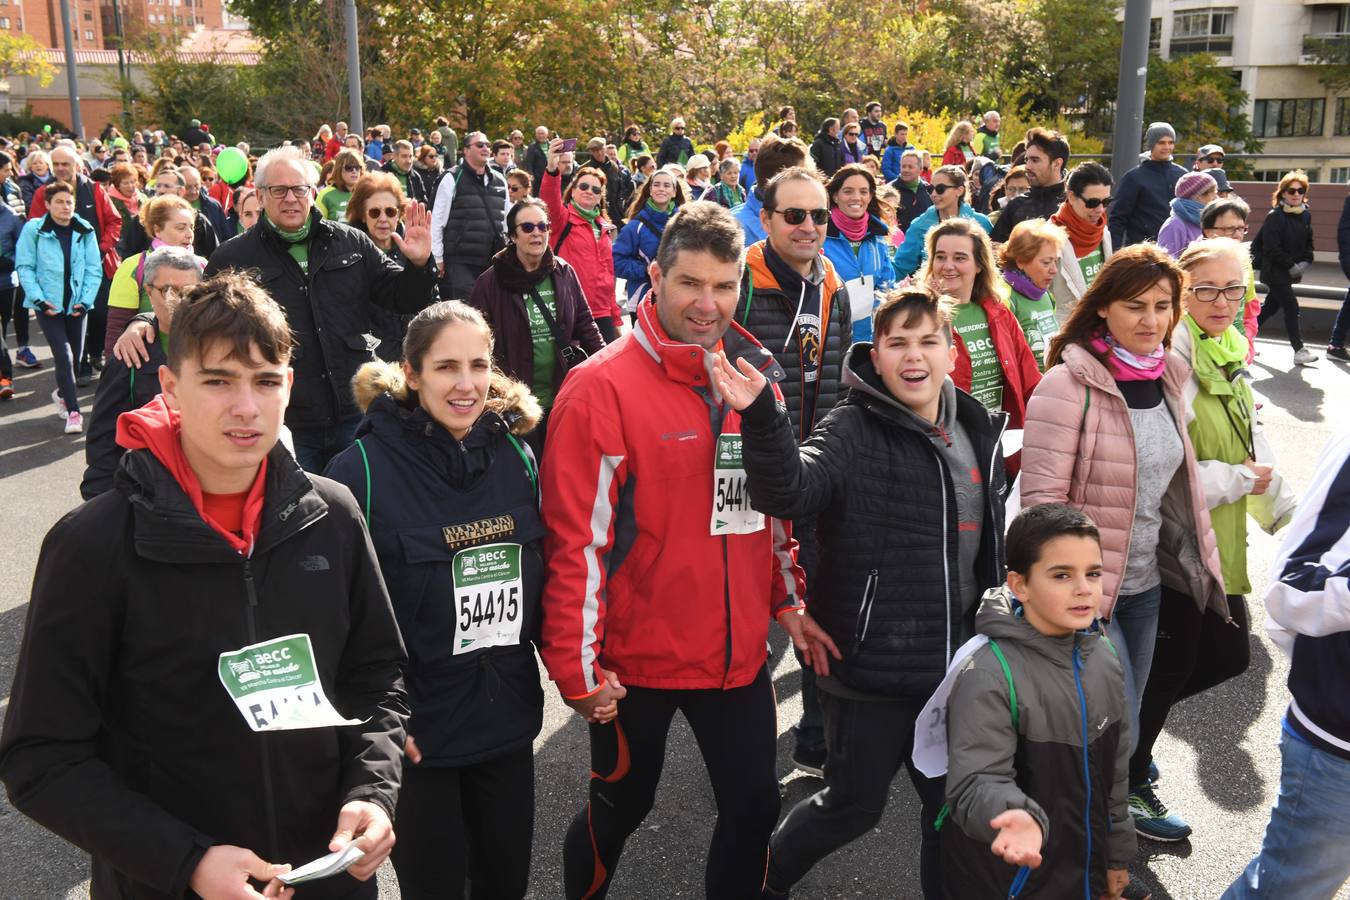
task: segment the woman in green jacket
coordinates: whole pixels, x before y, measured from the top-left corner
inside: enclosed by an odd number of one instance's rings
[[[1229,238],[1196,241],[1185,250],[1177,263],[1188,275],[1184,296],[1186,312],[1173,335],[1172,349],[1190,364],[1193,371],[1185,389],[1189,436],[1194,446],[1220,556],[1222,574],[1231,618],[1224,622],[1212,610],[1202,614],[1193,602],[1162,602],[1153,664],[1141,704],[1139,741],[1129,767],[1132,788],[1131,809],[1139,833],[1158,839],[1178,840],[1189,835],[1191,828],[1158,801],[1151,782],[1158,777],[1152,763],[1152,748],[1172,705],[1243,673],[1249,662],[1249,620],[1244,595],[1251,590],[1247,558],[1247,516],[1272,533],[1292,517],[1294,500],[1273,468],[1273,456],[1256,420],[1250,375],[1246,368],[1247,342],[1234,323],[1242,308],[1247,289],[1243,245]]]

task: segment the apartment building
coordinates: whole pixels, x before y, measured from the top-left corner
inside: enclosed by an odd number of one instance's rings
[[[1318,41],[1350,41],[1350,3],[1331,3],[1318,0],[1151,0],[1151,48],[1169,60],[1190,53],[1209,53],[1231,71],[1249,97],[1247,111],[1267,155],[1287,157],[1257,165],[1259,179],[1274,180],[1294,166],[1306,168],[1313,180],[1350,183],[1350,91],[1339,93],[1329,89],[1319,81],[1319,65],[1310,51]]]

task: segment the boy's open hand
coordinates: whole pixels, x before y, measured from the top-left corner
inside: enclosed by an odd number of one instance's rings
[[[1035,868],[1041,864],[1042,833],[1039,825],[1029,813],[1021,809],[1008,810],[991,820],[990,827],[998,830],[998,834],[990,847],[993,853],[1013,865]]]

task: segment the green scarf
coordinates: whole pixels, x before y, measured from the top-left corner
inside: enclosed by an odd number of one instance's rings
[[[599,204],[592,210],[588,211],[582,208],[573,200],[571,205],[589,224],[593,233],[594,238],[598,240],[601,234],[601,227],[599,222],[600,208]]]
[[[308,217],[301,228],[295,231],[288,231],[281,228],[271,221],[264,212],[262,219],[287,245],[288,252],[297,263],[304,274],[308,274],[308,238],[310,231],[311,221]]]
[[[1190,331],[1196,354],[1220,369],[1227,369],[1230,365],[1245,363],[1248,347],[1247,339],[1231,324],[1218,338],[1208,336],[1188,312],[1183,319]]]
[[[913,193],[917,193],[922,179],[917,177],[913,182],[900,182],[901,186]]]
[[[674,208],[674,200],[667,201],[664,205],[658,205],[650,199],[646,203],[646,207],[656,212],[670,214]]]

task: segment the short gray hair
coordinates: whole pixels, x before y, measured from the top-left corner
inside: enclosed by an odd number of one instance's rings
[[[200,279],[202,269],[197,256],[190,249],[177,246],[162,246],[148,253],[145,258],[142,282],[148,284],[153,282],[160,269],[166,268],[174,270],[194,272]]]
[[[716,203],[705,201],[696,201],[682,205],[670,219],[665,228],[658,249],[656,261],[661,271],[665,273],[672,271],[681,252],[707,252],[720,261],[741,263],[744,252],[744,234],[740,225],[727,208]]]
[[[402,151],[406,150],[410,152],[414,149],[410,141],[400,139],[393,144],[395,151]]]
[[[729,171],[739,171],[740,163],[733,157],[727,157],[718,164],[718,174]]]
[[[257,187],[265,187],[270,183],[267,176],[271,165],[281,161],[289,161],[295,163],[304,173],[308,184],[313,188],[318,182],[318,173],[305,157],[299,148],[289,146],[270,150],[259,159],[256,166],[254,180]]]
[[[909,157],[915,158],[921,166],[922,164],[922,151],[912,147],[904,150],[901,157],[902,163],[904,158]]]

